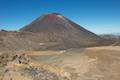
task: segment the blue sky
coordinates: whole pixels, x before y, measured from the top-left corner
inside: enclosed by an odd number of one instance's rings
[[[12,30],[16,30],[28,24],[35,19],[41,15],[45,13],[51,12],[49,13],[56,12],[62,14],[73,21],[79,24],[85,28],[98,34],[107,33],[120,33],[120,0],[0,0],[0,29]]]

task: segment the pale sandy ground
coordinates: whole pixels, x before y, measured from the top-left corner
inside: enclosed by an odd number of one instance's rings
[[[24,53],[30,57],[32,61],[39,64],[43,64],[45,67],[46,68],[51,71],[54,71],[56,74],[59,73],[62,75],[64,74],[65,75],[71,78],[68,80],[120,80],[120,47],[118,46],[104,46],[102,47],[95,47],[87,48],[77,49],[73,49],[57,51],[33,51],[17,52],[20,53]],[[30,76],[27,77],[21,76],[21,74],[17,71],[12,70],[12,72],[7,73],[3,76],[5,76],[3,80],[11,80],[8,76],[12,76],[12,79],[15,80],[34,80],[30,78],[32,77]],[[64,72],[63,69],[67,72],[70,73],[69,75]],[[12,75],[8,74],[11,73]],[[34,63],[33,65],[35,66]],[[21,67],[20,68],[21,70]]]
[[[61,67],[65,69],[72,74],[72,80],[120,80],[120,47],[116,46],[117,47],[109,46],[110,47],[105,46],[103,47],[94,47],[83,49],[74,49],[59,51],[39,51],[35,52],[35,51],[30,52],[26,52],[26,54],[30,56],[34,61],[40,62],[42,61],[44,63],[50,64],[52,65]]]

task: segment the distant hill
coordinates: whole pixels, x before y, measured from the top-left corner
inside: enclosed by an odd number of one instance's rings
[[[112,46],[120,46],[120,35],[118,34],[104,34],[99,36],[101,36],[101,37],[107,40],[111,41]]]

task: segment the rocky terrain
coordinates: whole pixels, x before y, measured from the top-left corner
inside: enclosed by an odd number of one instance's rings
[[[120,68],[120,56],[119,51],[120,53],[120,47],[116,46],[105,46],[103,47],[94,47],[88,48],[74,49],[55,51],[23,51],[11,52],[1,53],[0,58],[0,80],[118,80],[120,79],[119,74],[120,76],[119,66]]]
[[[34,62],[28,57],[24,54],[20,54],[19,52],[19,54],[15,53],[13,54],[9,52],[5,53],[4,53],[0,55],[0,80],[71,80],[70,74],[68,72],[61,68],[53,66],[46,64],[44,64],[40,62],[36,63],[38,62]]]

